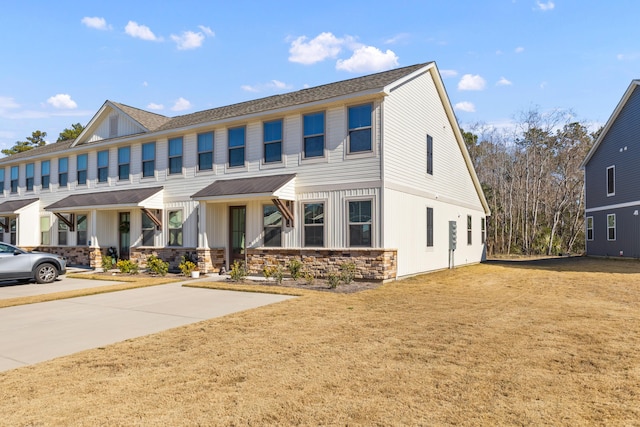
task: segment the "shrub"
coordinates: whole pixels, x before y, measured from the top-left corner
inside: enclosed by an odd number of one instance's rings
[[[284,270],[282,266],[278,264],[272,266],[267,266],[263,268],[263,273],[264,277],[268,279],[273,277],[277,284],[281,284],[284,277]]]
[[[294,258],[289,261],[288,268],[290,272],[292,278],[295,280],[299,279],[302,275],[302,266],[303,266],[302,262],[297,259]]]
[[[267,279],[271,278],[274,275],[276,267],[274,266],[265,266],[263,269],[263,276]]]
[[[242,281],[246,278],[247,274],[247,271],[243,262],[235,261],[231,267],[230,273],[229,273],[231,280],[235,281],[237,282]]]
[[[326,277],[330,289],[334,289],[337,287],[341,280],[340,275],[332,272],[333,273],[328,273]]]
[[[310,286],[314,284],[315,278],[315,277],[313,273],[309,271],[305,271],[303,274],[306,284]]]
[[[102,268],[104,272],[105,272],[113,268],[114,268],[114,260],[111,256],[107,255],[106,255],[102,257]]]
[[[178,266],[183,275],[187,276],[191,276],[191,272],[195,270],[197,268],[196,264],[189,260],[187,260],[183,255],[181,263]]]
[[[121,273],[132,274],[138,274],[138,270],[139,268],[138,264],[130,260],[126,260],[122,259],[124,260],[120,260],[116,263],[116,267],[120,270]]]
[[[147,261],[147,269],[153,273],[160,275],[160,276],[164,276],[168,273],[169,263],[164,261],[156,256],[151,254]]]
[[[356,266],[352,261],[347,263],[342,263],[340,266],[340,280],[346,285],[348,285],[354,280],[356,272]]]

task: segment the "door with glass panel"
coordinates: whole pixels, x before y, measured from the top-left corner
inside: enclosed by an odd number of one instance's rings
[[[129,259],[130,253],[130,212],[121,212],[118,214],[119,220],[119,253],[118,255],[120,259]]]
[[[230,228],[229,233],[230,265],[230,266],[236,261],[245,261],[245,245],[246,223],[246,206],[231,206],[229,213],[230,220],[229,223]]]

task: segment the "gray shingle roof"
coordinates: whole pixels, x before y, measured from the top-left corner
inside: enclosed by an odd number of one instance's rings
[[[163,189],[163,187],[153,187],[149,188],[145,188],[126,190],[120,190],[108,192],[89,193],[85,194],[72,195],[45,207],[46,210],[54,210],[82,208],[90,208],[96,206],[119,205],[133,205],[141,202],[157,193]]]
[[[20,159],[34,156],[52,153],[65,150],[71,147],[74,140],[68,140],[62,142],[47,144],[40,147],[36,147],[30,150],[23,152],[14,154],[0,159],[0,164],[13,162]]]
[[[150,131],[154,131],[171,120],[171,118],[158,114],[150,112],[133,107],[123,104],[111,101],[115,105],[128,115]]]
[[[38,201],[38,198],[33,198],[31,199],[15,200],[11,201],[7,201],[3,203],[0,203],[0,215],[9,215],[14,214],[18,210],[28,205]]]
[[[276,175],[236,179],[218,180],[191,196],[193,199],[202,198],[235,195],[260,194],[273,193],[282,187],[294,178],[297,174],[284,174],[282,175]]]

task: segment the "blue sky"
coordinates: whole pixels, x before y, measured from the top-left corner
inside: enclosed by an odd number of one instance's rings
[[[38,130],[48,132],[47,141],[54,142],[62,130],[78,122],[86,124],[107,99],[170,116],[174,116],[423,62],[436,61],[461,126],[466,127],[478,122],[497,127],[506,127],[531,107],[544,112],[556,109],[572,110],[576,119],[594,126],[605,123],[633,78],[640,78],[640,24],[640,2],[635,0],[597,1],[558,0],[396,1],[325,0],[320,2],[278,1],[164,1],[144,2],[113,0],[103,2],[6,0],[3,4],[0,24],[0,148],[7,148]]]

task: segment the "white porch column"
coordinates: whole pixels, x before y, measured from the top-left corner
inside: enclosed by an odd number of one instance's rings
[[[97,235],[97,211],[92,209],[89,213],[89,218],[88,231],[90,242],[90,247],[94,248],[98,248],[100,246]]]
[[[198,248],[208,248],[209,246],[208,240],[207,219],[207,202],[200,201],[197,210],[198,208]]]

